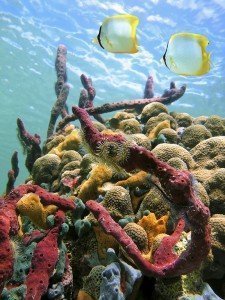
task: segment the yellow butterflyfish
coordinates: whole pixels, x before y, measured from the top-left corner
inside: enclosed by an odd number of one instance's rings
[[[163,58],[165,65],[172,71],[180,75],[191,76],[200,76],[209,72],[210,68],[210,54],[206,50],[207,45],[209,44],[209,39],[205,36],[200,34],[190,33],[179,33],[172,35],[167,45],[167,48]]]
[[[138,48],[136,34],[136,28],[139,22],[138,17],[128,14],[120,14],[122,15],[117,15],[106,18],[100,27],[98,36],[92,41],[100,46],[104,49],[110,52],[115,53],[134,53],[138,52]]]

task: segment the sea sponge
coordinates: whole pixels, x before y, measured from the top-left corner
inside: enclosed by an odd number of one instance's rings
[[[148,137],[150,140],[154,139],[159,135],[157,134],[161,133],[161,130],[168,128],[170,128],[170,122],[167,120],[165,120],[157,124],[155,128],[154,128],[148,133]]]
[[[173,117],[166,113],[160,113],[158,116],[152,117],[149,119],[145,125],[145,131],[147,134],[147,135],[161,122],[166,120],[170,122],[170,127],[175,130],[177,129],[177,123],[175,119]]]
[[[216,137],[213,137],[201,142],[189,151],[195,161],[198,165],[199,167],[209,169],[224,168],[225,166],[225,137],[224,136],[220,136]]]
[[[184,146],[184,147],[189,149],[194,147],[202,141],[203,141],[211,137],[212,137],[212,135],[211,133],[205,126],[201,125],[191,125],[185,129],[183,135],[182,133],[181,141]]]
[[[109,167],[104,164],[99,164],[94,167],[90,173],[90,177],[83,183],[81,184],[78,195],[78,198],[82,199],[85,203],[88,200],[92,199],[96,199],[98,196],[98,189],[102,186],[104,182],[106,182],[110,180],[112,176],[112,171]]]
[[[160,113],[164,113],[168,114],[168,110],[166,106],[161,103],[157,102],[153,102],[153,103],[148,104],[145,106],[144,107],[141,114],[141,119],[142,123],[146,123],[148,119],[159,115]]]
[[[116,221],[127,216],[133,216],[133,212],[131,200],[129,193],[126,189],[120,186],[115,186],[105,194],[104,200],[102,201],[102,205],[108,210],[110,214]]]
[[[26,286],[25,284],[21,284],[21,285],[17,287],[13,287],[9,289],[5,288],[3,290],[1,295],[1,299],[4,300],[16,300],[25,299],[26,291]]]
[[[38,184],[45,183],[52,183],[57,177],[59,172],[59,168],[61,160],[57,155],[53,154],[47,154],[37,159],[34,164],[32,170],[32,175],[34,182]]]
[[[137,299],[137,295],[139,287],[140,280],[142,276],[141,272],[128,264],[116,258],[114,261],[107,265],[105,269],[102,273],[102,280],[100,288],[100,295],[99,300],[112,299]],[[108,249],[111,250],[113,249]]]
[[[178,143],[178,135],[176,131],[170,128],[165,128],[161,130],[160,133],[161,134],[166,138],[166,141],[167,143],[176,144]]]
[[[149,179],[148,177],[148,173],[147,173],[143,171],[140,171],[136,173],[131,175],[131,176],[124,180],[118,181],[116,184],[116,186],[128,187],[132,187],[134,188],[140,186],[142,186],[148,183]]]
[[[57,206],[53,205],[43,206],[39,197],[39,196],[33,193],[29,193],[29,194],[24,195],[18,202],[16,206],[18,211],[21,215],[29,217],[30,220],[37,226],[45,229],[48,227],[47,224],[47,217],[52,214],[53,214],[58,210]]]
[[[211,115],[211,116],[207,118],[206,122],[204,124],[205,127],[211,132],[212,136],[221,136],[225,135],[225,120],[220,117],[216,115]]]
[[[72,150],[78,150],[80,146],[81,142],[81,137],[80,139],[79,131],[76,129],[75,129],[67,135],[64,140],[64,141],[59,144],[58,145],[58,146],[54,148],[49,152],[57,155],[61,158],[63,155],[65,151]]]
[[[165,162],[172,158],[179,158],[183,160],[186,164],[189,170],[190,169],[195,168],[196,164],[191,155],[186,149],[180,146],[175,144],[170,144],[164,143],[156,146],[152,151],[153,154],[157,156],[159,159]]]
[[[116,129],[118,128],[120,123],[122,120],[131,119],[135,118],[135,114],[122,111],[118,112],[114,115],[114,117],[109,120],[110,125],[111,127]]]
[[[179,127],[187,127],[192,125],[194,118],[187,113],[172,113],[174,114],[170,114],[176,119],[178,126]]]
[[[204,184],[210,199],[210,210],[212,214],[225,214],[225,168],[220,168],[222,169],[215,170],[212,174],[210,178]]]
[[[124,132],[124,133],[129,134],[141,133],[141,126],[139,122],[134,118],[130,119],[122,120],[119,124],[119,129]]]
[[[140,251],[145,254],[146,254],[149,252],[148,243],[148,237],[146,232],[143,227],[138,224],[134,223],[129,223],[124,227],[124,231],[130,236],[137,246]]]
[[[18,284],[22,284],[24,281],[29,271],[31,265],[31,261],[33,254],[34,251],[36,247],[36,242],[32,242],[32,243],[26,246],[22,244],[20,239],[15,239],[12,243],[14,251],[14,258],[13,275],[11,281]]]
[[[54,277],[58,279],[58,280],[62,280],[62,278],[65,272],[66,268],[67,252],[67,248],[64,242],[59,242],[59,246],[58,244],[59,250],[59,256],[58,261],[55,267],[55,270]],[[67,225],[68,224],[64,223],[64,226],[61,226],[68,229]]]
[[[52,286],[48,288],[48,290],[47,295],[48,299],[65,299],[64,291],[64,287],[62,283],[60,282],[61,283],[50,285]]]
[[[139,220],[137,224],[141,226],[145,231],[147,235],[148,239],[148,247],[150,250],[153,241],[155,237],[159,234],[166,233],[166,226],[168,219],[168,214],[161,217],[162,218],[157,219],[154,213],[151,213],[146,216],[144,216]]]

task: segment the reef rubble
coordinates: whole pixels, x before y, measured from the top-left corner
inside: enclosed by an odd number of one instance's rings
[[[191,299],[225,299],[225,293],[225,183],[225,119],[218,116],[200,116],[195,118],[186,113],[170,112],[168,105],[182,97],[186,89],[185,84],[178,89],[173,81],[168,89],[160,96],[155,96],[153,76],[148,76],[142,98],[108,103],[99,107],[94,105],[96,92],[92,80],[82,73],[80,79],[83,87],[78,101],[70,114],[66,102],[69,92],[66,64],[67,48],[63,45],[58,46],[55,64],[57,80],[55,86],[56,100],[51,111],[46,140],[41,148],[41,136],[27,132],[22,119],[17,119],[18,135],[26,153],[26,166],[30,174],[25,183],[15,186],[19,171],[17,151],[13,152],[5,194],[0,197],[0,289],[1,299],[35,299],[76,299],[80,300],[141,299],[178,300]],[[79,120],[81,127],[74,127],[73,120]],[[102,115],[114,112],[113,116],[107,119]]]

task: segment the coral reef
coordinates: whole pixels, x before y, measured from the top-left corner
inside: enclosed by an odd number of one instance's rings
[[[25,184],[15,185],[19,170],[17,151],[13,154],[5,193],[0,199],[0,289],[1,299],[69,299],[87,300],[120,299],[169,299],[225,299],[225,241],[224,237],[225,219],[225,158],[224,119],[217,116],[195,118],[186,113],[170,112],[168,105],[183,96],[186,86],[177,88],[172,81],[169,89],[160,96],[155,96],[153,76],[149,75],[146,82],[142,99],[121,101],[94,106],[96,92],[93,81],[83,73],[80,77],[82,86],[78,106],[72,106],[72,114],[68,113],[66,102],[70,87],[67,81],[66,58],[67,48],[61,44],[57,51],[55,65],[57,80],[55,86],[56,100],[51,111],[46,140],[41,150],[39,134],[32,135],[26,130],[22,121],[17,120],[19,138],[26,152],[26,166],[30,174]],[[107,121],[102,114],[115,111]],[[79,119],[80,128],[73,126],[72,121]],[[95,118],[99,122],[94,122],[91,117]]]
[[[91,115],[100,114],[110,112],[117,110],[126,109],[134,109],[138,110],[143,108],[146,105],[150,103],[157,102],[165,104],[170,104],[175,101],[182,97],[185,92],[186,88],[186,86],[185,85],[180,88],[176,88],[175,84],[172,82],[170,86],[170,89],[165,91],[163,95],[160,97],[156,97],[147,99],[143,99],[131,100],[129,101],[125,100],[121,102],[113,103],[107,103],[99,107],[89,108],[85,110]],[[76,120],[77,118],[76,114],[73,112],[74,114],[64,118],[58,125],[56,129],[56,131],[58,131],[62,129],[65,125],[72,121]]]
[[[52,107],[50,119],[47,132],[47,138],[51,136],[53,134],[55,125],[58,117],[61,113],[62,117],[64,117],[68,114],[66,108],[66,103],[69,92],[69,86],[67,83],[67,79],[66,60],[67,50],[65,46],[63,45],[59,45],[57,50],[57,54],[55,62],[55,66],[57,78],[57,82],[55,84],[55,91],[57,98],[57,99],[53,107]]]
[[[19,173],[18,160],[18,153],[19,152],[15,151],[12,156],[11,160],[11,164],[12,168],[8,173],[8,181],[6,187],[6,194],[7,194],[14,188],[14,184]]]
[[[187,127],[182,135],[181,140],[182,143],[185,147],[190,149],[194,147],[202,141],[203,141],[211,137],[213,137],[212,136],[211,132],[204,126],[202,125],[192,125],[188,127]]]
[[[42,152],[40,146],[41,140],[39,135],[38,134],[34,134],[33,136],[27,131],[26,130],[24,125],[21,119],[18,118],[17,120],[18,132],[18,137],[24,149],[24,151],[27,155],[25,163],[25,165],[29,172],[33,171],[32,170],[33,165],[36,160],[37,159],[41,156]]]

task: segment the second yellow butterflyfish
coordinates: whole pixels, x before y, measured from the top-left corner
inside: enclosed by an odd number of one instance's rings
[[[206,50],[207,45],[209,44],[209,39],[205,36],[200,34],[190,33],[179,33],[172,35],[167,45],[167,48],[163,58],[165,65],[172,71],[180,75],[193,76],[199,76],[207,73],[210,69],[210,54]]]
[[[92,41],[98,44],[104,49],[110,52],[115,53],[134,53],[138,52],[138,48],[136,34],[136,28],[139,22],[138,17],[128,14],[120,14],[122,15],[117,15],[106,18],[100,27],[98,36]]]

